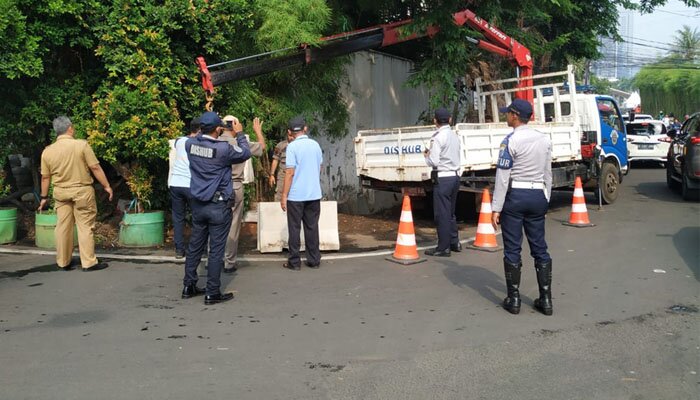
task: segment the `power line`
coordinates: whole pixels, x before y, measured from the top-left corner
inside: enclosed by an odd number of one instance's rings
[[[637,60],[663,61],[672,62],[679,62],[685,60],[679,59],[665,59],[668,57],[655,56],[651,56],[642,54],[634,53],[627,53],[627,56],[615,55],[606,55],[594,61],[603,60],[611,60],[611,61],[632,59]]]
[[[672,52],[678,52],[682,50],[665,47],[656,46],[651,44],[641,43],[633,41],[623,39],[622,42],[614,42],[615,44],[622,43],[626,43],[634,46],[651,48]],[[607,45],[603,44],[603,48],[607,50],[611,46],[605,46]],[[667,46],[675,46],[677,45],[664,44]],[[656,42],[659,43],[661,42]]]
[[[658,49],[673,52],[679,52],[680,50],[662,47],[646,44],[629,41],[625,41],[623,42],[628,43],[636,46],[643,47]]]
[[[659,12],[666,13],[683,17],[690,18],[700,18],[700,17],[696,16],[687,15],[687,14],[680,13],[669,11],[657,9],[658,10],[653,10]]]
[[[620,35],[621,37],[628,38],[634,40],[646,41],[646,42],[664,45],[666,46],[679,47],[678,45],[672,43],[662,42],[655,41],[642,38],[624,35]]]

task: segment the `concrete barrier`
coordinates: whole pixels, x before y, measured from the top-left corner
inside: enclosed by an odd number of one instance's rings
[[[280,252],[287,247],[288,237],[287,218],[286,213],[282,211],[279,202],[260,202],[258,205],[258,220],[257,229],[258,245],[257,249],[262,253]],[[338,228],[337,201],[322,201],[319,223],[319,232],[320,250],[325,251],[335,251],[340,250]],[[301,249],[304,250],[304,236],[302,227],[301,234]]]

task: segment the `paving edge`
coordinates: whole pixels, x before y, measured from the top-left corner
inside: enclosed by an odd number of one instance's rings
[[[184,259],[178,259],[173,256],[141,255],[130,255],[110,253],[97,253],[96,256],[100,258],[119,260],[134,260],[163,262],[184,263]],[[323,254],[322,260],[337,260],[364,257],[384,256],[393,254],[394,250],[375,250],[375,251],[356,253],[345,253]],[[15,249],[0,247],[0,254],[17,254],[40,255],[55,255],[56,251],[40,250],[36,250],[29,248]],[[239,261],[248,262],[272,262],[285,261],[287,257],[272,256],[274,257],[241,257]],[[475,236],[459,241],[463,244],[475,240]],[[434,247],[434,244],[429,246],[420,246],[416,248],[419,250],[424,250]],[[73,255],[77,256],[80,254],[74,251]],[[500,235],[500,231],[495,234]]]

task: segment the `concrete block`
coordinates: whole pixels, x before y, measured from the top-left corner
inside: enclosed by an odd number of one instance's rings
[[[282,211],[279,202],[258,202],[258,250],[262,253],[280,252],[287,247],[288,237],[287,218],[286,213]],[[319,228],[320,250],[325,251],[340,250],[338,227],[337,202],[333,201],[322,201],[319,223]],[[301,248],[304,249],[304,236],[302,227],[301,236]]]

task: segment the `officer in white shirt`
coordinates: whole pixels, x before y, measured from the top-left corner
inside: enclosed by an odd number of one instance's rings
[[[190,207],[190,183],[191,177],[188,158],[185,148],[185,144],[188,139],[197,135],[200,129],[200,122],[199,117],[194,117],[190,123],[190,132],[188,136],[180,137],[171,141],[170,164],[170,170],[168,180],[168,185],[171,198],[172,220],[174,233],[173,237],[176,250],[176,258],[180,259],[185,257],[186,246],[184,242],[184,229],[186,208]]]
[[[509,106],[498,109],[502,113],[506,113],[508,126],[515,128],[502,142],[499,155],[492,207],[493,211],[492,222],[495,229],[500,222],[503,231],[504,253],[504,267],[508,297],[504,298],[503,307],[513,314],[519,314],[521,303],[519,288],[522,262],[520,257],[523,229],[528,240],[531,254],[534,259],[540,295],[534,302],[535,308],[546,315],[552,315],[551,284],[552,261],[547,249],[545,238],[545,217],[551,195],[552,182],[551,163],[552,144],[548,136],[527,126],[533,112],[531,104],[523,99],[516,99]]]
[[[452,251],[458,252],[463,250],[459,241],[455,210],[460,181],[459,173],[460,163],[460,145],[459,138],[450,126],[451,120],[449,112],[444,108],[440,108],[435,111],[434,122],[438,129],[432,136],[430,148],[425,150],[424,154],[426,163],[433,168],[431,175],[433,186],[434,220],[437,226],[438,243],[436,247],[425,251],[426,255],[442,257],[449,257]]]

